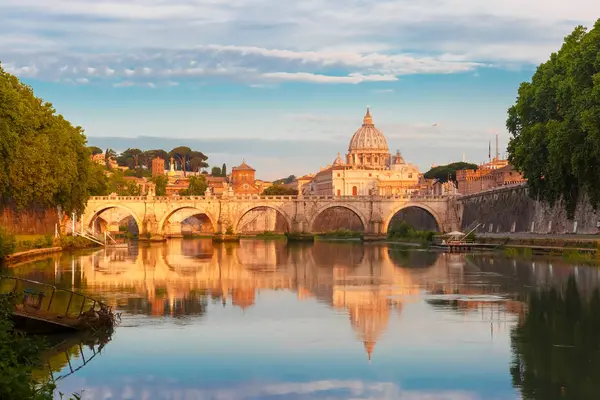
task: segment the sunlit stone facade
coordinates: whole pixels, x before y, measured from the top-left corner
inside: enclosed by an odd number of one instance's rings
[[[418,188],[419,174],[418,167],[405,161],[398,150],[395,156],[391,156],[385,136],[375,126],[368,108],[362,126],[355,132],[350,141],[345,161],[341,157],[339,153],[333,164],[321,169],[312,179],[310,184],[303,185],[303,194],[346,196],[388,195],[393,195],[410,193]]]

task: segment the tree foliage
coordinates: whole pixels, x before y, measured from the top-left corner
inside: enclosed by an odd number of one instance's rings
[[[266,195],[297,195],[299,190],[290,188],[280,185],[272,185],[264,190],[263,194]]]
[[[289,175],[288,177],[279,179],[274,181],[273,180],[273,185],[279,185],[288,184],[293,182],[297,179],[295,175]]]
[[[155,194],[158,196],[166,196],[166,186],[168,182],[168,178],[164,175],[159,175],[154,177],[153,176],[152,180],[155,185]]]
[[[173,149],[168,154],[173,157],[178,165],[179,165],[180,169],[184,171],[184,177],[187,171],[198,171],[199,169],[207,167],[208,165],[205,161],[209,158],[199,151],[195,151],[186,146],[180,146]]]
[[[437,166],[432,168],[423,175],[427,179],[436,179],[443,183],[448,181],[449,179],[456,182],[456,171],[470,169],[477,170],[477,165],[472,163],[457,162],[446,165]]]
[[[200,175],[201,176],[191,176],[189,179],[189,185],[187,189],[181,191],[180,194],[184,196],[200,196],[204,195],[207,188],[208,187],[204,176]]]
[[[211,170],[211,175],[215,177],[219,177],[222,176],[222,169],[217,166],[213,166]]]
[[[550,56],[549,60],[538,67],[531,81],[520,84],[516,103],[508,111],[507,128],[512,135],[508,148],[509,160],[527,179],[530,194],[534,197],[547,201],[552,205],[559,200],[564,200],[568,215],[572,218],[578,199],[585,193],[594,207],[600,203],[600,186],[598,182],[598,171],[600,167],[600,19],[590,32],[580,25],[566,38],[560,50]]]
[[[100,148],[96,146],[89,146],[88,149],[92,155],[102,154],[104,151]]]
[[[51,207],[60,206],[67,212],[75,211],[81,212],[84,208],[89,193],[85,184],[88,180],[91,152],[86,146],[86,140],[82,128],[73,126],[61,115],[57,114],[52,105],[36,97],[31,88],[20,82],[17,78],[6,72],[0,67],[0,203],[21,209],[32,207]]]

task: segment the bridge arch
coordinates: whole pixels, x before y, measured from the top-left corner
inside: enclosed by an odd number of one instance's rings
[[[394,217],[399,213],[404,210],[412,208],[417,208],[422,210],[429,214],[434,219],[437,226],[438,232],[443,232],[443,226],[442,221],[437,212],[429,206],[425,204],[421,203],[407,203],[393,209],[391,213],[387,217],[384,222],[383,229],[383,233],[387,234],[391,223]]]
[[[278,206],[272,204],[266,203],[259,203],[257,204],[252,204],[251,206],[247,207],[240,212],[239,216],[233,225],[234,229],[234,232],[239,233],[244,217],[254,210],[261,209],[270,209],[274,210],[278,215],[282,216],[285,221],[285,232],[291,232],[292,226],[292,221],[288,214],[284,210]]]
[[[126,211],[132,216],[136,223],[138,227],[140,234],[143,228],[142,221],[138,215],[130,208],[121,204],[109,203],[93,209],[88,213],[87,208],[84,214],[83,223],[86,228],[91,228],[92,224],[98,216],[99,216],[104,212],[110,209],[121,209]]]
[[[314,233],[318,233],[315,229],[315,225],[319,218],[325,212],[336,208],[340,208],[345,209],[351,211],[354,215],[358,217],[362,225],[363,231],[367,232],[368,228],[368,222],[367,220],[359,209],[349,204],[339,204],[331,203],[317,210],[309,222],[310,232]]]
[[[180,211],[186,210],[192,212],[187,218],[198,214],[205,215],[210,222],[212,227],[212,232],[215,233],[217,232],[217,225],[214,216],[210,213],[204,209],[200,207],[188,205],[182,205],[177,207],[176,207],[164,214],[160,220],[158,225],[160,234],[165,234],[165,230],[166,226],[169,222],[169,219],[175,214]]]

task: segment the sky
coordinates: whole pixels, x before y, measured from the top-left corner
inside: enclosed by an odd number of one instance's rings
[[[208,154],[210,165],[237,165],[244,160],[257,169],[257,178],[272,179],[315,172],[335,159],[338,152],[345,155],[351,135],[360,127],[366,107],[370,106],[376,127],[385,134],[391,151],[400,150],[406,160],[426,171],[432,165],[465,159],[477,163],[487,161],[489,142],[498,134],[502,156],[510,136],[505,128],[506,110],[514,103],[519,83],[530,80],[536,66],[560,48],[564,37],[580,24],[591,28],[600,14],[600,3],[596,0],[426,0],[307,0],[299,2],[257,0],[0,0],[0,60],[4,69],[20,77],[69,120],[85,129],[89,144],[123,151],[128,147],[169,149],[184,144]]]

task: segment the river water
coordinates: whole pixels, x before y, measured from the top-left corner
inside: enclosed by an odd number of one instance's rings
[[[446,254],[415,250],[407,251],[393,245],[328,242],[294,245],[279,241],[244,240],[238,244],[214,244],[209,240],[172,240],[163,244],[62,255],[53,259],[22,265],[9,270],[11,274],[82,291],[105,300],[123,315],[121,323],[108,343],[80,345],[77,338],[47,357],[60,392],[83,392],[83,399],[411,399],[600,399],[600,297],[597,292],[600,268],[569,264],[562,260],[516,260],[500,254]]]

